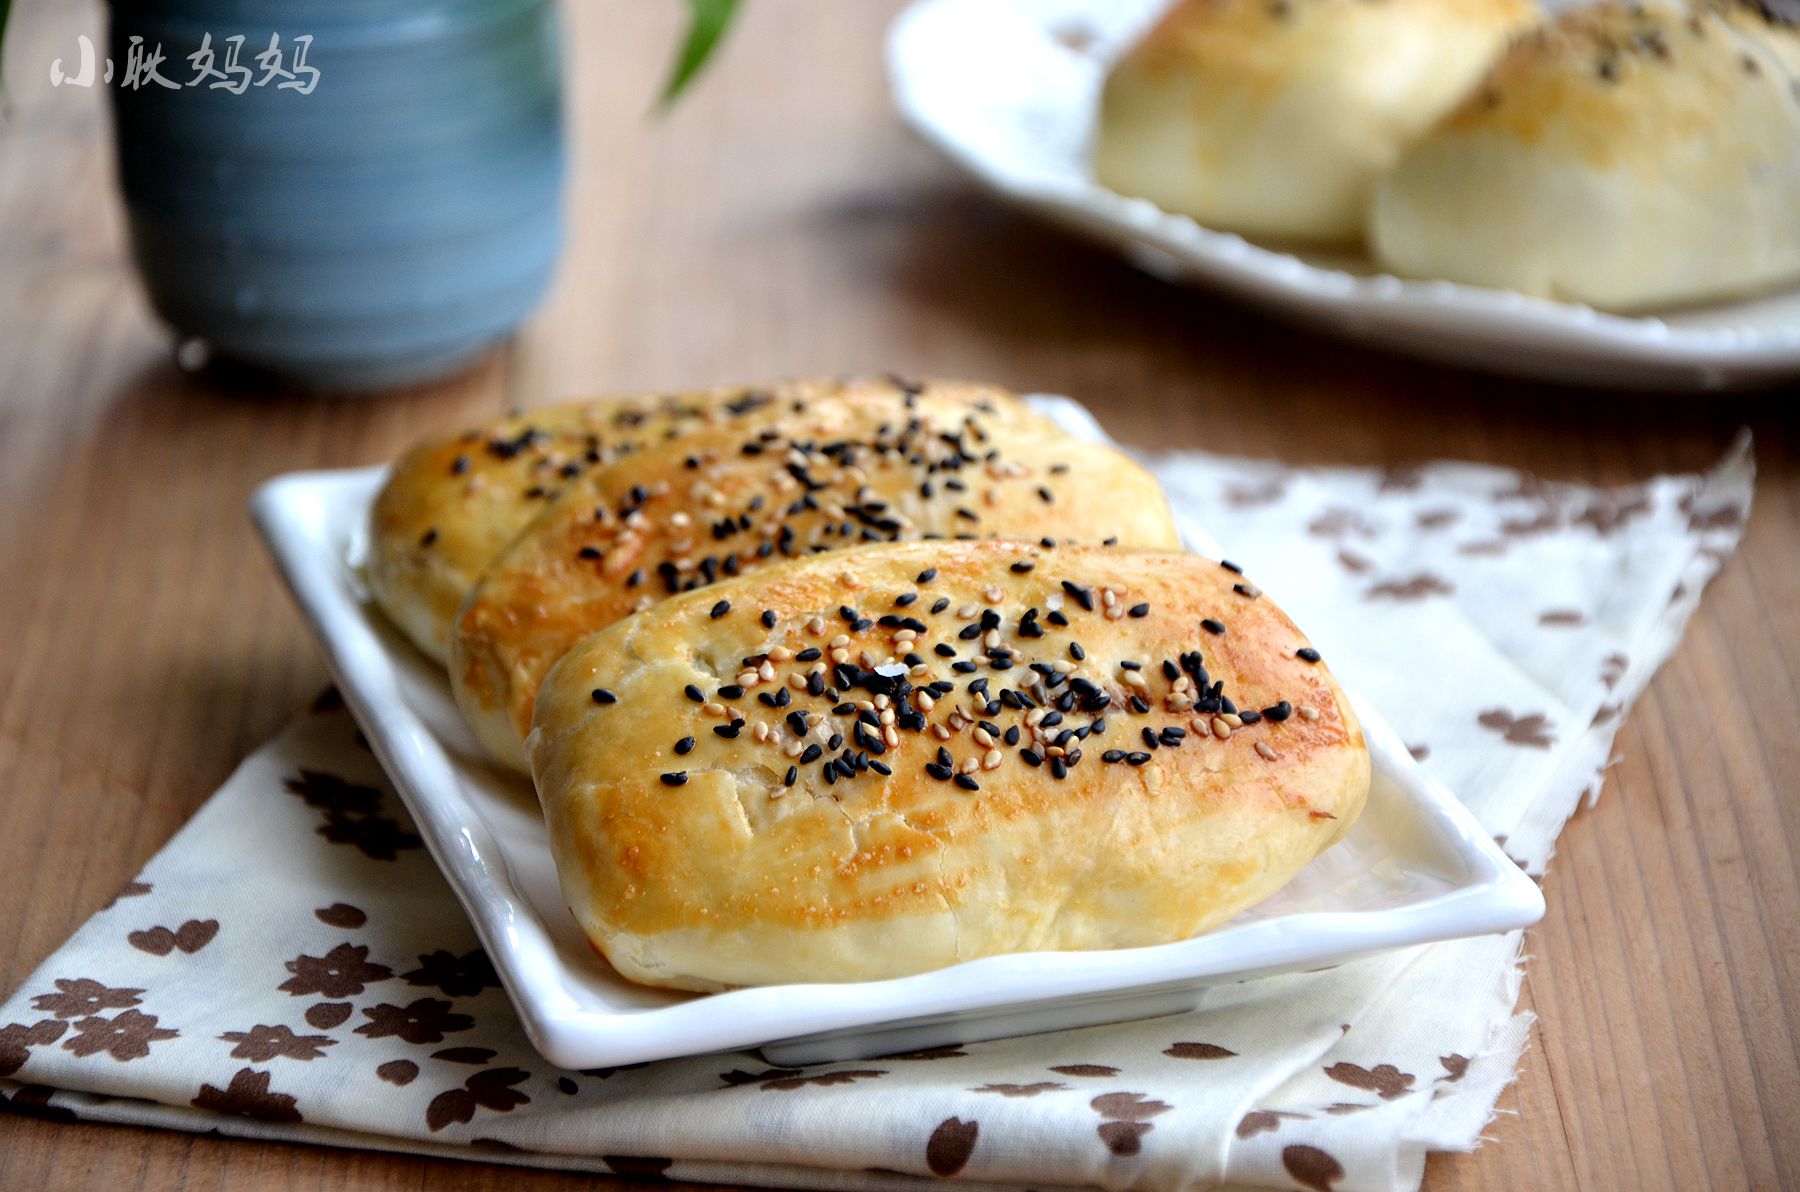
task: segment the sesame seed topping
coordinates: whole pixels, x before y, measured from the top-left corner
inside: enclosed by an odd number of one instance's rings
[[[691,684],[684,686],[684,693],[688,699],[694,702],[704,704],[706,701],[704,694],[698,686]]]
[[[690,752],[696,746],[696,739],[690,735],[677,741],[674,746],[674,751],[679,755],[684,755]]]
[[[1219,565],[1223,568],[1234,573],[1242,574],[1243,569],[1240,565],[1228,560],[1221,560]]]
[[[1254,744],[1255,752],[1266,760],[1272,761],[1276,760],[1279,756],[1273,748],[1265,742],[1259,741]]]
[[[591,697],[594,703],[600,705],[610,705],[617,703],[617,695],[609,689],[598,688],[591,691]]]
[[[928,568],[918,573],[914,581],[921,585],[930,584],[937,576],[938,572],[936,568]]]
[[[1129,616],[1135,619],[1140,619],[1145,617],[1149,614],[1151,607],[1148,603],[1140,603],[1133,606],[1128,610]]]
[[[731,608],[730,601],[722,599],[715,603],[710,610],[710,618],[716,620],[721,618],[728,614]]]
[[[1202,628],[1215,635],[1223,635],[1227,632],[1225,626],[1220,622],[1214,619],[1208,618],[1201,621]]]
[[[1321,660],[1321,656],[1318,650],[1310,647],[1302,647],[1296,651],[1296,656],[1302,660],[1311,663],[1316,663]]]
[[[660,775],[660,780],[665,785],[674,787],[686,784],[689,778],[685,771],[676,771],[674,772],[665,772]]]

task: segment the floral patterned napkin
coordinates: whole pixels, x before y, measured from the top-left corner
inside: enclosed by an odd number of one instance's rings
[[[979,1186],[1185,1188],[1222,1182],[1328,1191],[1416,1187],[1429,1150],[1472,1148],[1515,1068],[1530,1023],[1516,1014],[1520,935],[1455,941],[1226,988],[1202,1011],[1154,1020],[801,1068],[773,1067],[754,1053],[722,1054],[619,1069],[557,1071],[532,1051],[471,931],[347,714],[329,697],[251,757],[145,870],[0,1006],[0,1094],[14,1111],[698,1181],[815,1188],[900,1189],[947,1177]],[[1306,627],[1342,679],[1379,707],[1419,757],[1531,873],[1543,872],[1561,826],[1584,795],[1596,795],[1620,717],[1673,647],[1704,586],[1734,548],[1750,503],[1752,469],[1746,442],[1712,471],[1607,492],[1452,462],[1399,471],[1303,469],[1184,453],[1153,461],[1182,515],[1228,531],[1224,547]]]

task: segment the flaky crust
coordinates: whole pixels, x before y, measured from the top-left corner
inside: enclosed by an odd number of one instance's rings
[[[1535,12],[1528,0],[1180,0],[1112,70],[1103,89],[1093,165],[1101,184],[1218,228],[1283,240],[1354,241],[1362,234],[1370,189],[1406,146],[1463,96]]]
[[[670,599],[588,638],[565,656],[544,684],[529,749],[564,895],[591,942],[630,980],[685,989],[893,977],[1004,952],[1138,946],[1187,938],[1266,898],[1351,827],[1367,796],[1370,766],[1360,730],[1339,687],[1287,617],[1232,570],[1195,555],[986,542],[903,544],[821,555]]]
[[[993,400],[969,402],[964,394],[866,394],[855,400],[830,395],[790,405],[787,413],[752,430],[733,425],[691,433],[672,443],[645,449],[576,481],[484,572],[459,613],[453,636],[451,678],[457,701],[482,742],[497,760],[521,769],[538,684],[563,652],[580,639],[665,595],[811,552],[861,542],[1001,535],[1168,548],[1180,545],[1171,512],[1155,478],[1119,451],[1077,439],[999,390]]]
[[[1800,276],[1800,35],[1763,8],[1724,4],[1695,10],[1608,2],[1568,11],[1512,48],[1472,97],[1421,141],[1379,188],[1371,212],[1369,242],[1380,264],[1394,272],[1450,279],[1624,311],[1750,293]]]
[[[373,509],[367,576],[373,600],[422,651],[439,662],[448,663],[449,636],[457,609],[484,567],[573,479],[641,449],[693,431],[729,426],[750,432],[783,414],[794,403],[829,398],[890,401],[910,391],[927,392],[942,401],[1004,403],[1018,400],[997,387],[950,381],[909,381],[896,377],[807,379],[656,394],[624,395],[545,407],[426,441],[398,460]]]

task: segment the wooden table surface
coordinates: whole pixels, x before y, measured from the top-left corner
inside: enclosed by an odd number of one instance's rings
[[[1458,456],[1607,484],[1709,465],[1741,424],[1753,426],[1761,475],[1744,548],[1710,589],[1679,650],[1628,720],[1600,803],[1571,822],[1546,884],[1550,914],[1529,936],[1523,1006],[1540,1016],[1520,1076],[1480,1152],[1431,1160],[1432,1189],[1800,1187],[1800,733],[1800,436],[1792,411],[1800,392],[1680,398],[1583,391],[1462,374],[1315,337],[1206,295],[1171,288],[990,204],[901,128],[889,110],[878,46],[893,3],[755,0],[714,72],[668,120],[644,119],[680,6],[620,0],[570,0],[567,49],[577,154],[569,248],[552,298],[522,336],[461,379],[374,400],[269,394],[180,373],[133,280],[114,199],[102,93],[48,85],[48,62],[102,31],[98,4],[24,2],[7,47],[12,114],[0,124],[0,808],[0,992],[10,991],[148,859],[230,771],[327,682],[322,665],[253,537],[243,507],[254,484],[280,471],[379,461],[428,428],[589,392],[865,370],[968,376],[1084,397],[1126,442],[1369,465]],[[492,1185],[494,1167],[0,1116],[0,1187],[465,1189]],[[509,1170],[517,1188],[593,1186],[606,1180]]]

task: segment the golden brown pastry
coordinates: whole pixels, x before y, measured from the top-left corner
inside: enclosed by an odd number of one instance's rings
[[[1469,91],[1514,35],[1534,17],[1535,6],[1523,0],[1180,0],[1112,70],[1104,86],[1096,134],[1095,173],[1101,184],[1217,228],[1285,240],[1353,241],[1363,233],[1370,190],[1408,144]]]
[[[579,643],[544,683],[529,751],[565,899],[591,941],[626,978],[696,991],[739,985],[888,978],[1001,952],[1141,946],[1187,938],[1266,898],[1351,827],[1367,796],[1370,769],[1362,734],[1342,691],[1290,619],[1231,568],[1188,554],[989,542],[887,545],[815,556],[668,599]]]
[[[765,385],[605,398],[538,409],[422,443],[399,460],[373,507],[367,577],[374,600],[425,654],[447,664],[449,634],[457,609],[482,569],[574,478],[639,449],[693,430],[729,426],[749,430],[780,416],[795,403],[826,397],[890,402],[913,390],[948,401],[993,403],[1017,401],[997,388],[942,381],[911,382],[896,378],[787,380]]]
[[[1716,5],[1696,10],[1607,2],[1568,11],[1511,50],[1474,95],[1410,152],[1378,190],[1370,216],[1369,244],[1383,268],[1624,311],[1745,294],[1800,278],[1800,32],[1763,5]]]
[[[1171,548],[1180,543],[1166,499],[1153,477],[1119,451],[1077,439],[1002,391],[972,404],[963,393],[897,393],[815,398],[754,430],[729,424],[635,453],[572,484],[483,574],[458,615],[452,642],[451,681],[458,702],[480,740],[496,759],[521,769],[538,684],[562,653],[581,638],[664,596],[804,554],[867,542],[1002,535]]]

